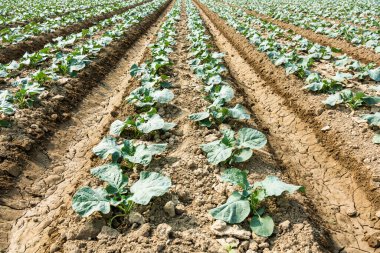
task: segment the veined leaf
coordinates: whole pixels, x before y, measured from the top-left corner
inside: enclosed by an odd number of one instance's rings
[[[294,185],[285,183],[280,180],[275,176],[267,176],[263,181],[254,183],[254,188],[258,188],[259,187],[265,190],[266,195],[269,196],[280,196],[282,193],[286,191],[290,193],[294,193],[296,191],[303,190],[303,187],[301,186]]]
[[[147,205],[150,201],[152,197],[161,196],[168,192],[171,186],[171,180],[167,177],[155,172],[148,172],[144,171],[140,173],[140,179],[135,183],[131,186],[130,191],[134,195],[128,199],[138,204]]]
[[[243,128],[239,130],[238,135],[238,144],[239,146],[253,149],[259,149],[263,148],[266,144],[267,140],[264,134],[254,129],[250,128]]]
[[[274,228],[274,224],[273,220],[270,216],[266,215],[264,216],[254,215],[251,220],[250,223],[250,227],[251,229],[256,235],[264,237],[268,237],[271,235],[272,235]]]
[[[222,220],[228,223],[234,224],[239,223],[243,221],[247,218],[250,213],[250,205],[248,200],[244,199],[242,195],[238,192],[236,191],[232,193],[232,194],[228,199],[226,203],[220,206],[210,210],[209,212],[213,218],[220,220]]]
[[[73,209],[82,217],[86,217],[97,211],[107,214],[110,212],[110,202],[107,197],[107,192],[102,188],[93,189],[89,187],[83,187],[76,192],[73,197],[72,204]]]

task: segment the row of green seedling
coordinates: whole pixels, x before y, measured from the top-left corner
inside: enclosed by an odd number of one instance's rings
[[[258,150],[264,148],[267,142],[265,135],[256,129],[248,128],[242,128],[236,133],[230,129],[221,130],[223,138],[206,144],[202,144],[201,148],[206,155],[209,163],[226,168],[222,174],[221,179],[238,187],[240,189],[233,192],[225,203],[209,211],[213,218],[232,224],[241,223],[248,219],[250,227],[255,234],[266,237],[272,235],[274,228],[274,222],[270,215],[266,212],[265,203],[269,198],[282,195],[285,191],[292,193],[298,190],[302,190],[302,187],[284,183],[274,176],[267,176],[264,180],[250,184],[248,180],[248,171],[230,167],[234,164],[248,161],[253,156],[253,150]],[[199,13],[191,1],[187,0],[187,10],[190,47],[190,59],[189,63],[193,71],[202,81],[204,85],[205,97],[211,103],[206,112],[196,113],[189,116],[191,120],[196,121],[203,127],[216,127],[230,119],[237,120],[247,120],[251,117],[244,107],[240,105],[230,108],[226,106],[234,98],[234,89],[223,79],[223,74],[226,74],[227,70],[223,63],[223,53],[213,52],[211,42]]]
[[[15,91],[5,90],[0,90],[0,113],[7,115],[12,115],[19,109],[33,107],[38,100],[38,96],[45,90],[44,86],[49,82],[57,81],[64,77],[74,78],[98,56],[99,52],[113,41],[122,38],[126,31],[134,25],[139,23],[146,17],[150,15],[159,8],[165,1],[162,0],[158,1],[153,1],[129,10],[125,13],[121,15],[123,21],[105,32],[99,38],[93,39],[90,35],[97,30],[96,28],[89,30],[83,30],[78,36],[68,37],[64,39],[60,39],[54,44],[49,44],[43,49],[34,53],[24,55],[18,62],[14,62],[0,67],[0,77],[7,77],[13,71],[20,73],[21,70],[37,68],[43,64],[48,64],[45,68],[36,71],[22,78],[18,78],[10,84],[14,87],[17,87]],[[65,48],[73,43],[78,37],[89,38],[74,46],[72,50],[65,51]],[[106,27],[109,21],[105,23],[99,24],[101,28]]]
[[[165,122],[157,112],[157,107],[162,104],[169,103],[174,97],[173,93],[165,87],[171,87],[167,74],[172,63],[169,58],[175,44],[176,24],[180,17],[179,0],[167,15],[158,33],[155,43],[150,45],[151,58],[141,65],[133,65],[131,69],[131,75],[140,82],[140,87],[135,90],[125,100],[135,106],[135,113],[124,120],[116,120],[111,124],[109,134],[98,145],[93,148],[93,152],[100,158],[108,162],[105,164],[91,169],[91,174],[105,182],[103,187],[93,188],[86,186],[79,189],[73,197],[72,204],[73,209],[80,215],[84,217],[88,216],[95,212],[106,214],[113,213],[107,222],[112,226],[115,218],[123,218],[128,215],[135,205],[147,205],[153,197],[162,196],[171,189],[171,178],[156,172],[150,172],[146,170],[155,155],[163,153],[167,147],[167,143],[157,144],[146,143],[140,139],[144,136],[172,129],[176,124]],[[142,167],[139,180],[130,186],[127,174]],[[147,93],[138,92],[144,89]]]
[[[347,104],[351,109],[356,109],[362,106],[370,106],[380,104],[380,97],[376,96],[370,96],[361,91],[357,92],[347,89],[343,89],[346,81],[354,77],[363,80],[367,77],[372,80],[378,82],[380,81],[380,68],[375,69],[373,64],[363,65],[349,57],[343,56],[335,61],[336,66],[345,67],[351,71],[356,72],[355,76],[348,73],[337,73],[335,77],[331,79],[327,78],[322,78],[318,72],[310,70],[313,64],[317,60],[331,60],[335,49],[319,45],[297,35],[292,40],[293,43],[286,44],[277,42],[275,38],[279,38],[289,32],[269,23],[265,24],[259,19],[247,14],[241,10],[237,10],[226,4],[219,5],[213,2],[204,0],[207,6],[216,13],[230,25],[243,35],[260,51],[266,53],[271,60],[276,66],[283,65],[287,74],[294,74],[301,78],[304,78],[306,83],[305,89],[316,92],[322,92],[333,93],[323,103],[331,107],[341,104]],[[264,29],[271,29],[271,36],[267,37],[262,36],[260,32],[252,27],[256,25],[262,25]],[[366,120],[369,118],[378,118],[377,114],[366,114],[361,116],[376,130],[380,125],[376,125],[371,121]],[[378,132],[373,139],[373,143],[379,144],[380,136]],[[307,52],[306,55],[300,55],[296,50]],[[379,90],[379,86],[374,86],[373,90]]]

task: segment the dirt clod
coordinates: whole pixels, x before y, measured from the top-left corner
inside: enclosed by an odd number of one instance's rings
[[[164,209],[164,211],[171,217],[175,217],[176,213],[175,209],[175,205],[173,201],[169,201],[165,204]]]
[[[136,212],[132,212],[130,213],[128,218],[130,223],[144,224],[145,223],[145,219],[144,218],[140,213]]]
[[[108,226],[103,226],[100,233],[97,235],[97,239],[113,239],[117,238],[120,234],[117,230],[112,228]]]
[[[81,228],[80,227],[78,233],[75,237],[75,239],[80,240],[86,240],[95,239],[105,225],[105,221],[102,219],[93,219],[84,223]]]

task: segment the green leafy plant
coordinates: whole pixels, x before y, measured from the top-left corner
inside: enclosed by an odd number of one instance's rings
[[[171,179],[156,172],[148,172],[144,171],[140,173],[140,179],[136,182],[128,189],[128,177],[122,170],[118,164],[107,164],[92,169],[91,174],[106,182],[107,183],[106,187],[93,188],[86,186],[79,189],[74,195],[72,201],[72,207],[80,216],[85,217],[89,216],[95,212],[100,212],[104,214],[110,213],[112,207],[116,208],[119,213],[117,213],[109,219],[109,225],[112,226],[112,222],[115,218],[127,216],[133,208],[135,204],[146,205],[150,202],[153,197],[161,196],[168,192],[171,186]]]
[[[377,112],[373,114],[367,114],[362,116],[363,119],[366,120],[369,125],[369,126],[379,129],[380,127],[380,112]],[[372,142],[376,144],[380,144],[380,132],[378,131],[376,132],[372,140]]]
[[[106,159],[110,156],[113,163],[116,163],[122,159],[126,162],[127,167],[134,168],[138,164],[145,166],[149,165],[154,155],[160,154],[166,150],[167,144],[155,144],[137,143],[131,140],[123,140],[121,144],[118,144],[116,138],[109,136],[105,136],[102,140],[98,145],[93,148],[93,153],[100,157],[102,159]]]
[[[118,120],[114,121],[111,125],[110,130],[110,134],[114,136],[120,136],[124,131],[128,130],[133,133],[133,137],[137,137],[143,134],[147,134],[159,130],[167,131],[175,127],[176,123],[168,123],[163,120],[159,114],[157,114],[157,109],[152,108],[147,112],[127,117],[125,121]]]
[[[128,103],[132,103],[133,104],[137,107],[150,107],[154,106],[158,104],[165,104],[170,102],[174,97],[174,96],[173,92],[167,89],[159,90],[153,88],[141,87],[140,87],[131,92],[131,93],[126,99]]]
[[[208,106],[206,111],[202,112],[196,113],[189,115],[189,119],[199,123],[202,127],[203,126],[209,127],[215,124],[218,125],[224,122],[229,118],[237,119],[241,120],[246,119],[250,119],[250,116],[242,105],[238,104],[232,108],[228,108],[223,106],[217,101],[212,104],[213,105]]]
[[[2,113],[6,115],[12,115],[15,113],[16,109],[13,104],[12,102],[13,100],[13,96],[9,91],[5,90],[0,90],[0,113]]]
[[[351,109],[356,109],[361,106],[366,105],[371,106],[369,105],[374,105],[378,103],[380,103],[380,97],[374,96],[369,96],[362,92],[356,92],[356,93],[348,89],[346,89],[335,94],[331,95],[325,100],[322,102],[325,104],[333,107],[335,105],[344,103],[348,105]]]
[[[227,182],[240,187],[242,191],[234,191],[228,199],[225,204],[222,205],[210,210],[209,212],[213,218],[224,221],[228,223],[234,224],[242,222],[251,215],[250,222],[250,227],[253,232],[259,236],[268,237],[273,233],[274,227],[274,221],[269,215],[265,214],[265,210],[264,203],[268,198],[281,196],[285,192],[293,193],[296,191],[303,191],[303,187],[284,183],[274,176],[268,176],[262,181],[257,182],[252,185],[249,184],[246,172],[235,168],[231,168],[224,171],[221,177],[223,181]]]
[[[44,88],[40,86],[40,84],[31,81],[27,79],[22,79],[22,80],[15,82],[14,85],[17,85],[19,88],[15,93],[13,97],[13,102],[17,104],[19,108],[21,108],[32,107],[34,103],[37,99],[37,97],[43,90],[44,92]]]
[[[207,155],[208,161],[212,164],[216,165],[223,162],[229,164],[243,162],[248,160],[253,154],[252,150],[256,149],[257,150],[262,148],[267,144],[267,140],[264,134],[254,129],[250,128],[240,128],[235,138],[235,131],[228,129],[222,131],[223,135],[222,139],[211,142],[206,144],[202,144],[201,148]]]

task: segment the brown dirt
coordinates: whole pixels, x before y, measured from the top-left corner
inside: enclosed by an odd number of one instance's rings
[[[230,52],[226,58],[234,77],[240,82],[240,86],[252,104],[254,110],[264,127],[268,129],[270,139],[278,159],[286,168],[290,178],[306,186],[309,197],[323,217],[324,223],[329,229],[338,247],[346,247],[347,252],[355,252],[360,249],[366,252],[374,252],[363,239],[377,232],[379,228],[375,214],[379,207],[377,185],[368,186],[371,171],[375,172],[379,167],[376,159],[372,166],[364,165],[358,157],[366,155],[374,149],[377,153],[370,154],[376,158],[379,151],[377,147],[360,138],[356,139],[359,149],[356,153],[351,150],[349,145],[345,145],[347,131],[342,126],[352,125],[351,118],[339,111],[333,111],[323,112],[318,115],[313,112],[321,107],[317,106],[312,96],[304,94],[298,89],[302,86],[296,78],[286,77],[282,70],[273,66],[264,54],[258,52],[220,18],[198,3],[206,15],[203,15],[215,38],[218,46],[224,51]],[[340,129],[323,133],[320,129],[324,124],[329,125],[334,129],[338,128],[340,123]],[[331,112],[338,120],[334,124],[332,117],[328,117]],[[354,210],[358,212],[352,217],[346,215]]]
[[[8,247],[11,240],[8,233],[12,228],[12,224],[24,214],[25,219],[21,222],[32,222],[33,232],[28,231],[25,237],[16,237],[21,241],[26,240],[25,246],[31,247],[30,252],[40,252],[37,246],[33,248],[33,243],[38,243],[39,239],[45,238],[42,230],[46,229],[47,224],[52,222],[51,215],[60,210],[60,206],[69,193],[75,189],[77,181],[84,178],[78,175],[77,171],[82,171],[81,175],[85,173],[91,165],[91,159],[92,155],[91,148],[99,142],[116,115],[126,93],[131,91],[134,86],[129,86],[129,70],[132,64],[141,58],[154,32],[158,28],[157,23],[144,26],[139,31],[146,31],[143,35],[136,39],[135,43],[130,43],[129,48],[119,51],[119,62],[109,69],[114,69],[102,80],[102,84],[95,87],[72,112],[72,118],[59,125],[53,136],[48,141],[44,142],[44,148],[34,150],[25,162],[23,173],[17,182],[13,183],[13,189],[8,191],[7,195],[2,195],[0,210],[0,225],[4,232],[0,238],[0,253]],[[30,219],[30,213],[39,211],[39,215],[43,214],[42,219],[36,218]],[[30,240],[30,233],[35,234],[36,240]],[[16,250],[9,249],[8,252],[19,252],[22,245]],[[44,218],[46,210],[49,210],[49,216]],[[41,221],[45,222],[40,226],[34,226]],[[63,189],[70,192],[63,193],[59,191]],[[162,13],[166,7],[157,12]],[[25,229],[29,228],[26,223]]]
[[[135,25],[125,32],[125,36],[121,39],[113,42],[101,51],[96,60],[92,63],[74,79],[67,79],[65,83],[53,83],[49,89],[48,94],[37,108],[25,109],[17,111],[12,121],[12,128],[1,128],[0,163],[1,163],[0,176],[0,189],[2,194],[6,194],[6,190],[12,187],[13,183],[22,172],[31,150],[34,150],[40,146],[41,142],[53,134],[59,125],[70,117],[70,112],[75,109],[92,88],[102,84],[102,80],[116,65],[126,50],[140,37],[142,33],[152,25],[170,2],[166,2],[161,8],[138,24]]]
[[[94,17],[85,20],[85,21],[60,28],[55,31],[51,33],[47,33],[36,36],[26,41],[23,41],[14,45],[10,45],[4,48],[0,48],[0,63],[7,63],[13,60],[16,60],[23,56],[27,52],[33,52],[41,49],[47,44],[53,42],[53,39],[62,36],[66,36],[70,34],[79,32],[83,29],[85,29],[94,25],[98,22],[109,18],[127,11],[128,10],[152,0],[147,0],[130,6],[124,7],[114,11]]]
[[[187,119],[187,115],[202,109],[207,105],[201,97],[199,81],[192,73],[187,64],[186,20],[183,11],[182,19],[178,25],[179,32],[175,51],[171,56],[175,63],[171,72],[171,81],[174,85],[175,98],[173,105],[162,108],[166,121],[174,121],[179,125],[168,135],[161,136],[159,142],[165,141],[170,143],[168,152],[157,159],[149,166],[149,170],[159,171],[171,177],[174,186],[170,193],[155,201],[147,207],[139,207],[137,211],[143,214],[147,223],[139,227],[132,226],[115,238],[105,238],[96,240],[78,237],[81,233],[95,238],[98,232],[91,231],[87,228],[98,229],[105,223],[98,217],[80,219],[71,209],[71,197],[78,186],[90,184],[94,186],[100,184],[87,172],[96,161],[91,162],[92,153],[91,149],[101,138],[114,118],[108,115],[112,110],[120,118],[131,110],[129,106],[122,103],[122,99],[137,83],[129,77],[128,70],[133,62],[141,62],[147,55],[144,49],[158,29],[158,24],[148,30],[149,37],[139,40],[135,49],[131,49],[127,56],[107,78],[105,82],[110,85],[117,98],[110,95],[101,107],[95,102],[101,98],[97,89],[73,116],[74,120],[54,136],[46,153],[50,160],[45,166],[37,165],[35,170],[45,174],[35,180],[33,185],[34,191],[47,193],[37,205],[23,213],[14,226],[11,233],[9,252],[137,252],[225,252],[209,229],[212,222],[206,211],[226,200],[226,194],[233,189],[219,180],[220,168],[208,165],[199,148],[199,144],[204,143],[206,138],[218,134],[218,131],[198,127]],[[324,246],[331,244],[323,228],[319,227],[313,210],[306,198],[298,193],[271,204],[269,210],[273,213],[276,224],[288,220],[291,224],[289,228],[283,231],[276,230],[276,235],[268,240],[269,246],[260,247],[282,252],[287,250],[294,251],[309,249],[309,252],[327,252]],[[270,154],[258,153],[244,167],[251,171],[250,180],[261,178],[269,174],[284,177]],[[162,206],[170,200],[176,203],[177,215],[171,218],[163,211]],[[253,120],[248,122],[232,124],[233,128],[244,126],[259,127]],[[170,234],[160,233],[160,228],[170,226],[172,230]],[[248,106],[241,93],[237,95],[239,102]],[[45,180],[54,177],[58,180]],[[270,145],[266,152],[271,152]],[[42,161],[38,157],[34,161]],[[228,78],[231,83],[235,80]],[[67,155],[61,156],[62,151]],[[136,176],[133,172],[131,178]]]
[[[330,38],[324,35],[315,33],[314,31],[304,29],[299,27],[267,16],[251,10],[246,10],[246,12],[250,14],[258,17],[262,19],[275,24],[284,29],[288,29],[292,30],[296,33],[310,40],[325,46],[328,46],[342,49],[343,53],[345,53],[350,56],[367,64],[372,62],[379,66],[380,64],[380,54],[376,54],[373,50],[363,47],[356,47],[343,39]]]

